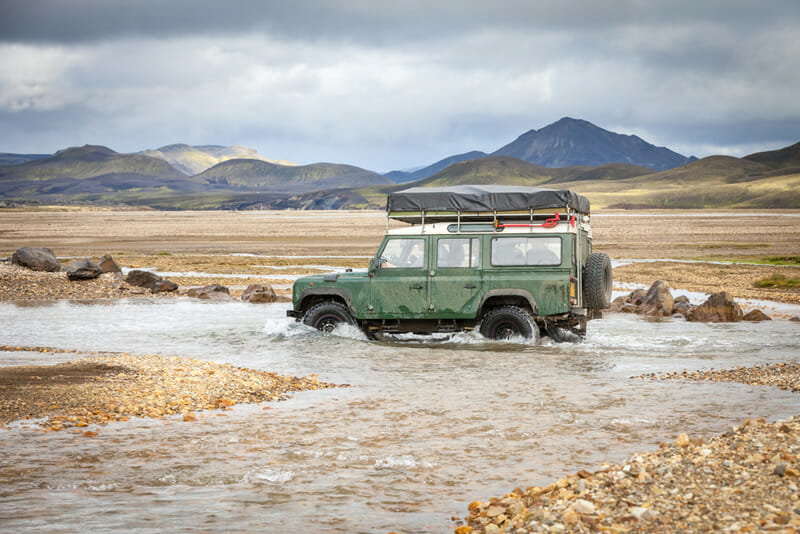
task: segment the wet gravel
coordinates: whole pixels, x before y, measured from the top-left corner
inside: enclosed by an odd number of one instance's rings
[[[784,421],[769,422],[764,419],[749,419],[725,433],[705,441],[681,434],[671,443],[662,443],[657,451],[633,455],[628,461],[613,465],[605,464],[596,472],[581,471],[557,480],[545,487],[518,488],[501,497],[495,497],[486,502],[474,501],[469,506],[469,515],[453,529],[456,534],[481,533],[602,532],[799,532],[800,525],[800,415]],[[733,369],[643,375],[634,378],[678,380],[708,380],[772,386],[797,392],[800,381],[800,364],[777,364]]]

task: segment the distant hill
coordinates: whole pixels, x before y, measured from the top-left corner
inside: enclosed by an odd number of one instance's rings
[[[136,154],[120,154],[104,146],[86,145],[60,150],[51,156],[26,162],[22,164],[0,167],[0,180],[49,180],[59,178],[82,179],[114,173],[132,173],[146,176],[175,177],[183,176],[178,171],[163,160]]]
[[[442,170],[455,163],[480,158],[487,156],[486,152],[476,151],[469,152],[448,157],[438,161],[430,165],[412,172],[394,171],[384,174],[388,178],[396,183],[403,183],[417,181],[428,177]]]
[[[295,165],[291,162],[279,160],[271,160],[262,156],[254,149],[236,145],[226,147],[214,145],[192,146],[185,144],[173,144],[156,149],[144,150],[140,154],[161,159],[165,161],[186,175],[191,176],[200,173],[221,162],[233,159],[251,159],[286,165]]]
[[[355,166],[327,163],[320,163],[298,166],[279,165],[251,159],[236,159],[223,162],[193,177],[192,181],[214,185],[244,187],[264,192],[268,191],[285,193],[289,195],[314,190],[345,188],[355,188],[383,184],[391,184],[391,180],[382,175]]]
[[[800,142],[779,150],[769,151],[752,154],[744,157],[747,160],[763,164],[775,169],[795,168],[800,169]]]
[[[663,147],[657,147],[634,135],[623,135],[605,130],[587,121],[569,118],[564,118],[539,130],[531,130],[521,135],[514,141],[495,151],[492,155],[503,155],[510,156],[545,167],[588,166],[592,167],[612,163],[624,163],[642,166],[655,170],[665,170],[683,165],[693,160]]]
[[[26,154],[4,153],[0,153],[0,166],[9,165],[16,165],[35,160],[46,158],[51,156],[51,154]]]

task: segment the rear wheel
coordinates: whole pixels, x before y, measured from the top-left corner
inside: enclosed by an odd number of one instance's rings
[[[492,309],[485,313],[481,321],[479,330],[482,335],[491,339],[507,339],[518,336],[529,340],[536,341],[539,336],[538,327],[534,322],[529,312],[517,306],[505,306]]]
[[[583,281],[584,303],[587,309],[598,310],[607,309],[610,305],[613,279],[611,263],[609,257],[603,253],[591,253],[587,259],[583,274]]]
[[[346,324],[355,325],[355,321],[345,306],[339,302],[331,301],[325,301],[311,307],[304,315],[302,320],[304,324],[311,326],[319,330],[327,333],[331,333],[341,324]]]

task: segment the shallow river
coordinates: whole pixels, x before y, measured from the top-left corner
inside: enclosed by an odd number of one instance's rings
[[[100,427],[96,439],[65,432],[43,434],[15,425],[0,431],[0,524],[5,531],[81,531],[134,529],[140,532],[229,531],[294,532],[452,532],[451,516],[464,517],[469,501],[507,493],[514,487],[545,484],[564,474],[628,458],[633,452],[650,450],[684,432],[709,436],[753,416],[781,418],[800,413],[800,396],[770,388],[732,384],[647,381],[629,377],[643,373],[800,360],[800,325],[785,321],[757,324],[705,325],[676,320],[650,321],[634,316],[613,314],[591,323],[585,343],[531,346],[512,343],[489,343],[467,333],[448,340],[408,340],[389,343],[368,342],[356,334],[328,337],[285,319],[286,305],[257,305],[168,299],[97,304],[58,303],[28,307],[0,303],[0,344],[160,354],[207,359],[295,375],[317,374],[325,381],[353,384],[354,388],[304,392],[265,411],[262,406],[237,406],[224,417],[201,418],[197,423],[142,419]],[[0,353],[0,365],[54,363],[75,358],[74,354]]]

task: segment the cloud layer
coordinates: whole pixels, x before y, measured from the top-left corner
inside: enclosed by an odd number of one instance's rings
[[[608,129],[637,135],[686,154],[743,153],[784,146],[800,140],[800,5],[796,1],[755,3],[749,2],[561,2],[556,6],[535,2],[332,2],[295,4],[287,2],[13,2],[0,6],[0,151],[45,152],[83,143],[102,143],[120,151],[135,151],[176,142],[195,144],[242,144],[256,148],[265,156],[301,162],[336,161],[382,170],[425,164],[454,153],[477,149],[491,152],[530,128],[539,128],[564,116],[583,118]]]

